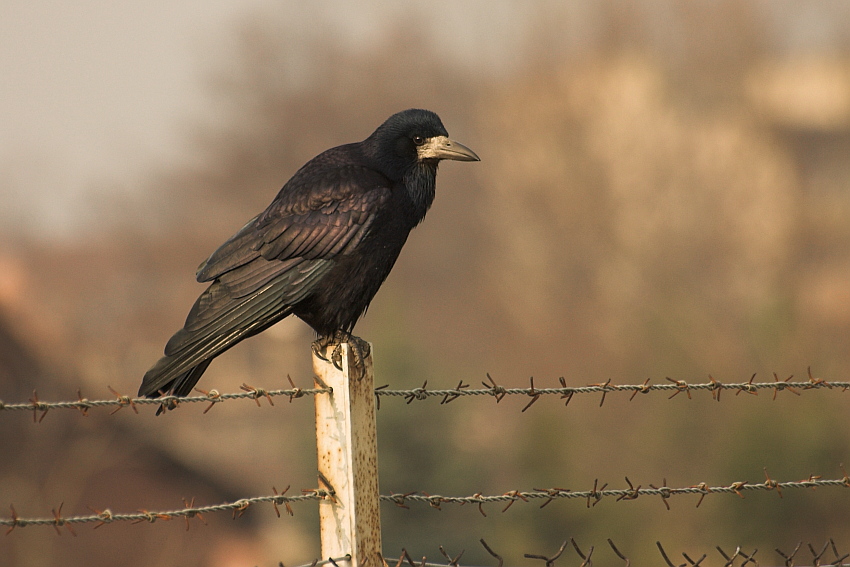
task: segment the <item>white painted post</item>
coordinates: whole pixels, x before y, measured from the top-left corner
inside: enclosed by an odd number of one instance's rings
[[[377,462],[376,407],[371,353],[364,361],[363,370],[354,367],[349,344],[342,344],[342,372],[331,363],[313,355],[313,365],[316,376],[334,391],[330,394],[315,395],[318,470],[331,485],[335,493],[334,501],[327,499],[319,502],[322,558],[337,558],[350,554],[352,567],[382,567],[381,552],[380,511]],[[325,353],[330,358],[333,346]],[[322,385],[317,379],[317,388]]]

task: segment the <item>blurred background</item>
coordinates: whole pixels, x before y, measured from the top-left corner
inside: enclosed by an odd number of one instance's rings
[[[392,112],[418,106],[438,111],[451,135],[479,153],[481,164],[443,164],[435,203],[356,331],[374,344],[376,382],[398,388],[478,385],[488,372],[504,386],[556,386],[561,375],[569,385],[717,378],[726,382],[790,377],[847,380],[850,353],[850,4],[839,1],[510,1],[383,3],[241,1],[115,3],[4,2],[0,14],[0,400],[61,399],[110,397],[107,386],[131,395],[203,287],[194,281],[195,266],[268,203],[297,167],[328,147],[363,139]],[[601,408],[597,399],[541,400],[522,414],[526,400],[461,399],[447,406],[385,398],[378,416],[382,492],[425,491],[449,496],[554,486],[584,491],[599,483],[679,486],[762,481],[765,466],[774,479],[841,478],[840,462],[850,463],[847,393],[815,392],[723,398],[609,395]],[[203,405],[188,405],[155,419],[152,411],[51,412],[37,425],[28,412],[0,415],[0,506],[14,505],[20,516],[44,516],[64,501],[63,514],[179,508],[184,497],[202,504],[316,486],[312,401],[278,402],[272,407],[232,401],[202,416]],[[611,539],[636,563],[659,563],[654,541],[695,556],[741,545],[767,550],[835,538],[840,550],[850,547],[850,495],[831,489],[728,497],[671,499],[669,512],[657,498],[587,507],[576,501],[486,507],[486,518],[474,507],[383,506],[385,555],[439,558],[439,545],[469,564],[493,564],[477,541],[482,537],[511,563],[528,553],[552,553],[570,536],[586,547]],[[235,522],[226,514],[208,515],[186,532],[182,522],[76,528],[77,537],[26,527],[0,539],[1,563],[18,566],[163,565],[233,567],[307,563],[320,554],[315,504],[300,504],[291,519],[260,505]],[[270,388],[311,385],[309,327],[289,319],[216,360],[199,386],[234,392],[243,383]]]

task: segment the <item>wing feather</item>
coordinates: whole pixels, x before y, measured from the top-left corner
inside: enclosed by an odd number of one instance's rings
[[[262,256],[266,260],[313,259],[328,259],[350,250],[365,237],[382,205],[390,199],[392,183],[381,174],[368,168],[350,166],[325,174],[325,183],[308,183],[297,175],[287,183],[267,210],[250,221],[210,256],[198,269],[197,278],[199,282],[211,281]]]

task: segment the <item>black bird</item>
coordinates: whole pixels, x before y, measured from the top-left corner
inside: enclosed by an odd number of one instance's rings
[[[440,160],[479,161],[474,151],[450,139],[439,117],[429,110],[411,109],[394,114],[363,141],[329,149],[303,165],[283,187],[267,209],[246,224],[201,264],[196,274],[197,282],[212,282],[191,308],[183,328],[176,332],[167,343],[164,355],[144,376],[138,395],[154,398],[164,395],[187,396],[214,358],[242,340],[259,333],[293,313],[307,323],[319,334],[312,348],[320,354],[331,345],[350,341],[358,352],[367,344],[350,334],[392,268],[411,230],[422,221],[434,198],[437,168]]]

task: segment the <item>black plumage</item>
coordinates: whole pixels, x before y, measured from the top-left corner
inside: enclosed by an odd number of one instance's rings
[[[212,282],[191,309],[184,325],[167,343],[164,356],[144,375],[139,396],[188,395],[214,357],[246,338],[255,335],[293,313],[317,331],[319,348],[349,339],[354,326],[390,272],[411,230],[422,221],[434,198],[437,167],[441,159],[477,161],[478,155],[450,138],[436,113],[412,108],[389,117],[367,140],[332,148],[312,159],[292,176],[265,211],[255,217],[212,254],[197,270],[198,282]]]

